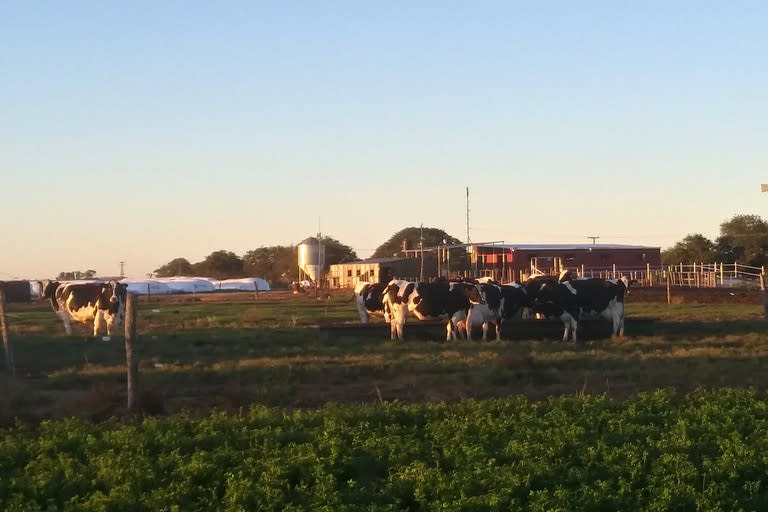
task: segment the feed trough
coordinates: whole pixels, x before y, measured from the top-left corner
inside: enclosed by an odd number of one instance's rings
[[[507,321],[503,324],[501,335],[503,340],[561,340],[563,335],[563,323],[557,319],[528,319]],[[374,322],[366,324],[358,322],[349,322],[345,323],[327,323],[316,326],[320,331],[332,335],[353,336],[368,339],[388,339],[390,335],[389,325],[383,322]],[[406,324],[405,337],[409,340],[444,341],[446,337],[446,321],[429,321],[410,321]],[[603,319],[584,319],[579,322],[579,340],[584,341],[611,338],[611,323]],[[625,336],[648,336],[654,334],[655,319],[647,317],[627,317],[625,321]],[[479,327],[473,330],[473,339],[480,340],[483,332]],[[493,326],[489,326],[488,339],[494,339],[495,335]]]

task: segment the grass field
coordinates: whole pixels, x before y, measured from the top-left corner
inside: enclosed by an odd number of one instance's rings
[[[388,401],[427,402],[520,395],[536,400],[559,395],[605,394],[618,398],[663,387],[685,392],[700,388],[735,387],[768,388],[768,377],[763,370],[768,349],[761,307],[754,304],[671,304],[652,302],[628,302],[627,317],[657,317],[654,336],[632,336],[574,344],[539,340],[457,343],[413,341],[397,342],[321,332],[311,327],[319,322],[356,321],[355,308],[346,294],[317,299],[304,296],[273,298],[263,293],[258,300],[218,302],[141,302],[139,312],[140,399],[147,414],[169,414],[184,410],[205,416],[212,409],[234,411],[255,404],[293,408],[313,408],[328,402],[355,404]],[[76,336],[64,336],[62,326],[46,304],[9,305],[9,321],[17,369],[15,379],[0,373],[0,422],[7,424],[17,416],[28,421],[72,415],[97,420],[121,415],[125,407],[125,374],[123,337],[114,335],[110,341],[90,338],[83,327]]]
[[[9,319],[17,366],[16,378],[0,373],[0,427],[0,474],[0,510],[356,511],[433,510],[489,511],[616,510],[765,510],[768,505],[768,434],[765,319],[760,305],[742,300],[719,303],[667,303],[634,301],[627,304],[627,318],[656,317],[653,336],[627,332],[627,337],[574,343],[534,340],[491,342],[389,341],[383,328],[380,338],[316,329],[318,322],[354,322],[357,317],[349,297],[263,296],[255,300],[156,302],[139,304],[140,389],[144,418],[125,417],[124,338],[90,339],[85,328],[69,338],[46,305],[11,305]]]

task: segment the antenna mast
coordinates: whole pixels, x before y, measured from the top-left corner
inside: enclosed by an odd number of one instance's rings
[[[467,185],[466,190],[466,243],[469,244],[471,243],[470,232],[470,220],[469,197],[469,188]]]

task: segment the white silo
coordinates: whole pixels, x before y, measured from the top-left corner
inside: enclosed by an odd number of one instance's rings
[[[316,285],[322,278],[324,272],[325,258],[325,248],[322,244],[320,239],[315,237],[309,237],[298,244],[298,257],[299,281],[306,279],[311,280]]]

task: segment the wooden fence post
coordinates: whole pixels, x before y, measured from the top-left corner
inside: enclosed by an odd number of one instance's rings
[[[134,344],[136,337],[136,321],[137,297],[129,292],[126,297],[125,316],[125,345],[127,376],[127,408],[129,413],[135,413],[137,408],[136,396],[136,392],[138,377],[138,362],[135,357],[134,348]]]
[[[763,305],[764,319],[768,319],[768,292],[765,286],[765,275],[762,271],[759,277],[760,277],[760,283]]]
[[[667,296],[667,301],[668,305],[671,304],[671,273],[669,269],[666,273]]]
[[[4,289],[0,286],[0,329],[2,332],[2,339],[5,353],[6,367],[10,375],[15,375],[15,365],[13,355],[12,347],[10,342],[8,324],[6,310],[6,298]]]

